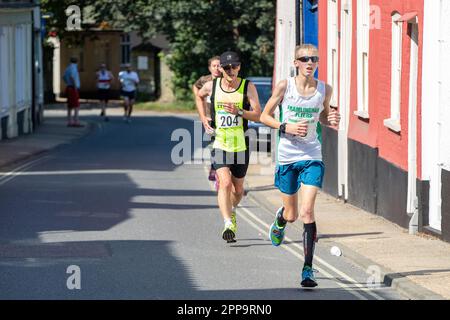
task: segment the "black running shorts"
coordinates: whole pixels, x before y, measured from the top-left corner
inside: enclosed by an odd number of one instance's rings
[[[212,165],[213,169],[217,170],[224,167],[228,167],[235,178],[244,178],[246,174],[248,168],[250,157],[250,152],[248,147],[246,151],[238,152],[227,152],[220,149],[212,149],[211,155]]]

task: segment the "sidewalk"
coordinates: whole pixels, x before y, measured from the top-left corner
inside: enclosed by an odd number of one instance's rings
[[[19,162],[25,161],[29,158],[40,154],[55,148],[61,145],[70,143],[75,140],[87,134],[94,128],[93,124],[82,122],[85,126],[80,128],[68,127],[66,122],[65,111],[51,110],[53,111],[46,111],[44,118],[44,122],[38,126],[34,133],[23,135],[10,139],[0,140],[0,168],[4,169]]]
[[[378,266],[385,284],[393,287],[410,299],[450,299],[450,244],[426,235],[409,235],[408,231],[380,217],[338,200],[320,191],[317,197],[315,211],[318,228],[319,243],[330,248],[335,245],[341,249],[342,255],[366,270],[371,266]],[[273,167],[256,164],[251,164],[247,174],[246,185],[247,195],[253,199],[263,207],[274,213],[281,205],[281,198],[278,190],[273,187]],[[302,223],[298,221],[291,227],[298,228],[299,232],[303,231]]]

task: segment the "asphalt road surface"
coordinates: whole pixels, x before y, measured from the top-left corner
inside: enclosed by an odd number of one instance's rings
[[[319,286],[312,290],[305,290],[300,288],[300,275],[303,258],[300,231],[288,228],[286,243],[278,248],[272,246],[266,234],[274,216],[247,197],[243,201],[237,215],[238,226],[237,243],[227,244],[221,237],[223,223],[218,210],[215,191],[207,180],[206,163],[177,164],[173,162],[172,151],[180,147],[178,137],[189,132],[193,135],[195,116],[135,116],[131,124],[124,123],[121,117],[110,117],[110,122],[104,123],[92,115],[83,119],[96,122],[97,129],[86,137],[28,161],[0,176],[0,299],[180,299],[184,300],[211,299],[223,300],[236,299],[278,300],[333,299],[403,299],[393,288],[367,286],[370,275],[342,257],[333,256],[318,241],[314,265]],[[186,154],[198,159],[202,145],[187,144]]]

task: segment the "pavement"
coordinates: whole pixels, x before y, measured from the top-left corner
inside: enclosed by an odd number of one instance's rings
[[[315,213],[318,230],[318,241],[330,247],[337,246],[345,257],[366,270],[369,275],[378,272],[382,283],[395,289],[407,298],[417,300],[435,300],[450,299],[450,244],[424,234],[410,235],[407,230],[383,218],[360,209],[320,191],[316,199]],[[251,197],[262,207],[275,213],[282,204],[279,191],[273,187],[273,177],[274,167],[266,157],[258,154],[258,159],[252,157],[251,161],[255,162],[249,166],[246,181],[247,196]],[[299,220],[287,227],[298,229],[299,233],[303,231],[302,222]]]
[[[384,284],[394,288],[409,299],[450,299],[450,244],[424,234],[410,235],[408,231],[380,217],[367,212],[326,194],[320,191],[317,197],[315,211],[320,245],[339,247],[343,256],[364,269],[370,274],[377,270]],[[65,110],[49,107],[45,114],[45,119],[42,125],[32,134],[0,141],[0,170],[6,172],[26,160],[54,149],[64,144],[72,143],[92,132],[97,125],[85,122],[82,128],[67,127],[63,115]],[[265,155],[254,152],[247,176],[246,183],[247,196],[264,208],[274,213],[281,204],[280,193],[273,186],[273,166]],[[288,227],[302,231],[302,223],[298,221]],[[91,109],[93,114],[99,111]],[[117,114],[122,111],[114,110]]]
[[[70,143],[84,136],[94,129],[94,125],[90,123],[84,123],[84,127],[79,128],[69,127],[62,116],[53,118],[48,116],[61,114],[64,111],[48,111],[42,124],[31,134],[23,135],[10,139],[6,139],[0,140],[0,168],[9,167],[51,150],[62,145]]]

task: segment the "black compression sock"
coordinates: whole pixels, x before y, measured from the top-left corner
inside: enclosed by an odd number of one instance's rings
[[[307,266],[312,267],[312,264],[317,233],[316,223],[315,222],[308,224],[304,224],[303,240],[303,244],[305,257],[305,261],[304,266]]]
[[[281,210],[282,211],[278,213],[277,218],[277,223],[278,227],[284,227],[287,223],[287,222],[283,217],[284,208]]]

